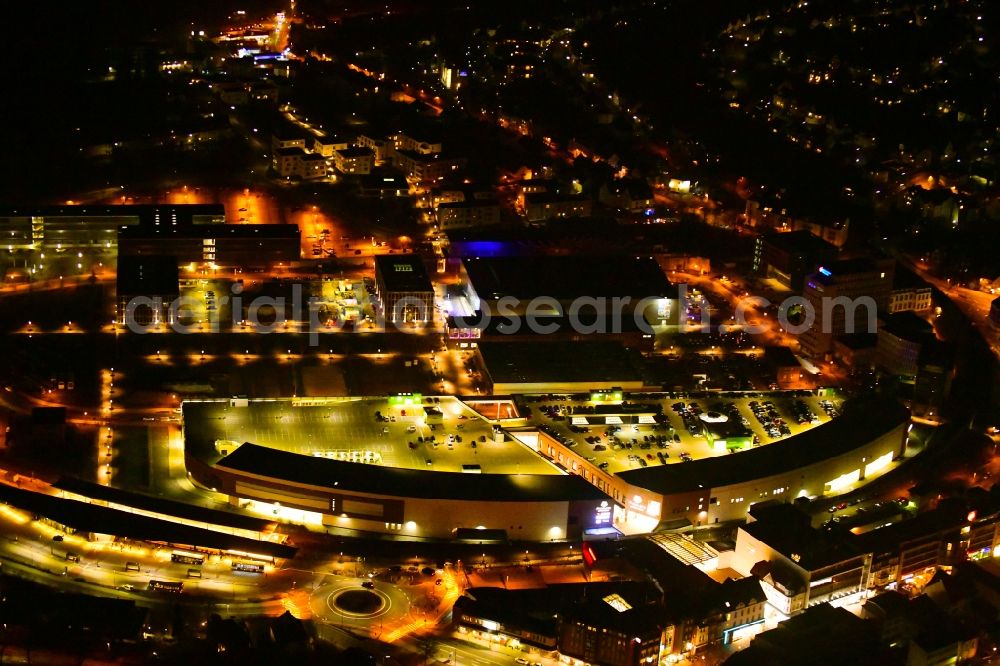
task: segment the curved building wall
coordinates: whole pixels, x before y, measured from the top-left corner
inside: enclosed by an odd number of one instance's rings
[[[842,492],[852,484],[875,477],[882,473],[890,462],[903,452],[908,423],[902,423],[889,432],[850,451],[798,469],[731,484],[664,496],[662,520],[685,517],[696,526],[745,519],[751,504],[770,499],[786,501],[805,496],[811,497]],[[733,463],[738,463],[739,453],[732,456]]]
[[[440,499],[407,498],[374,492],[346,492],[209,465],[188,456],[188,470],[199,483],[230,496],[232,503],[238,505],[247,500],[255,501],[258,509],[298,510],[312,515],[291,516],[291,519],[362,531],[448,539],[460,528],[502,529],[513,540],[540,541],[579,538],[583,529],[593,526],[600,500],[525,501]]]

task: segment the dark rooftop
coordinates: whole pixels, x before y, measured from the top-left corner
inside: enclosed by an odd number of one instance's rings
[[[893,289],[931,289],[931,285],[925,281],[911,270],[897,266],[893,276]]]
[[[119,255],[117,262],[117,295],[179,295],[179,272],[177,260],[174,256],[152,255],[139,256]]]
[[[60,498],[50,495],[32,492],[0,484],[0,501],[52,520],[80,531],[107,534],[144,541],[248,552],[286,559],[294,556],[296,548],[272,542],[248,538],[140,515],[85,502]]]
[[[160,224],[156,225],[125,226],[119,227],[118,239],[133,239],[163,237],[167,236],[198,239],[213,238],[276,238],[299,239],[299,227],[294,224],[191,225],[180,224]]]
[[[764,242],[782,251],[795,255],[803,255],[816,256],[829,255],[836,256],[837,248],[806,230],[801,230],[782,233],[772,233],[764,236]]]
[[[657,262],[652,257],[595,257],[575,255],[571,256],[464,258],[463,264],[472,285],[479,296],[486,299],[508,296],[524,299],[547,296],[562,300],[584,297],[631,297],[636,300],[648,297],[677,298],[677,289],[668,280]]]
[[[361,464],[311,457],[249,443],[245,443],[215,464],[217,468],[274,478],[328,490],[361,492],[392,496],[431,499],[489,500],[516,502],[586,500],[606,499],[606,495],[580,477],[572,475],[498,474],[466,474],[458,472],[438,472]]]
[[[570,345],[563,342],[538,340],[527,342],[502,342],[481,341],[479,346],[488,374],[494,383],[516,383],[637,381],[641,378],[633,364],[630,353],[618,342],[608,341],[577,341]]]
[[[896,401],[880,398],[854,399],[845,403],[839,417],[792,437],[770,444],[728,456],[706,458],[678,465],[662,465],[620,472],[620,476],[628,482],[664,494],[723,486],[790,471],[845,453],[886,434],[909,421],[909,410]]]
[[[270,525],[270,521],[240,513],[223,511],[158,497],[136,493],[71,477],[62,477],[52,486],[57,489],[97,500],[116,503],[137,509],[223,526],[247,530],[262,531]]]
[[[375,263],[376,277],[380,278],[386,290],[390,292],[432,292],[433,288],[422,259],[413,253],[406,255],[380,255],[375,257]]]
[[[935,338],[931,324],[910,310],[884,316],[881,329],[895,336],[908,341],[917,342]]]
[[[865,273],[880,272],[884,269],[877,260],[867,257],[857,257],[849,259],[842,259],[826,263],[815,272],[808,277],[826,284],[835,284],[840,277]]]
[[[766,516],[742,526],[740,528],[752,536],[793,561],[804,570],[811,571],[859,556],[863,553],[856,546],[851,534],[846,532],[812,528],[808,516],[789,504],[782,504],[774,507],[769,507]]]
[[[44,206],[0,207],[0,217],[18,217],[29,216],[52,217],[131,217],[138,218],[141,223],[151,223],[157,218],[164,220],[176,219],[180,222],[190,222],[195,216],[206,216],[219,218],[220,222],[224,217],[225,211],[223,204],[132,204],[128,205],[68,205]]]
[[[842,335],[837,337],[836,342],[854,351],[873,348],[877,345],[877,334],[871,333],[853,333]]]
[[[65,407],[33,407],[31,411],[31,421],[33,425],[65,425],[66,421],[66,413],[67,411]]]
[[[777,367],[801,367],[801,365],[791,349],[785,346],[764,346],[764,355],[765,361]]]
[[[500,204],[494,199],[473,199],[457,202],[450,202],[442,203],[437,206],[439,210],[475,208],[486,207],[496,207]]]
[[[342,157],[350,159],[353,158],[357,158],[369,156],[373,156],[374,152],[371,148],[363,147],[348,147],[350,148],[336,150],[335,152]]]

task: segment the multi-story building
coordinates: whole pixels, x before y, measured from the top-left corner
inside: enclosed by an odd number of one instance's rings
[[[392,141],[395,150],[403,150],[412,151],[420,154],[427,155],[439,154],[443,151],[443,146],[440,140],[423,140],[416,138],[405,132],[400,132],[389,137]]]
[[[911,518],[856,535],[844,529],[813,528],[807,515],[787,503],[752,509],[749,523],[739,528],[731,565],[737,572],[755,576],[761,580],[771,605],[786,614],[792,614],[842,593],[881,588],[892,583],[899,583],[909,576],[970,559],[989,557],[1000,544],[1000,500],[995,493],[984,492],[968,499],[943,499],[937,507]]]
[[[785,287],[797,292],[804,287],[805,276],[815,271],[818,266],[834,261],[837,255],[837,248],[807,231],[803,230],[783,233],[768,233],[757,237],[755,244],[753,269],[755,273],[761,277],[774,279]]]
[[[884,370],[904,380],[912,382],[917,376],[922,349],[927,345],[934,343],[936,339],[931,325],[912,312],[907,311],[885,316],[878,329],[875,363]]]
[[[498,224],[501,218],[500,204],[494,200],[473,200],[438,204],[436,213],[438,224],[442,230],[487,226]]]
[[[364,148],[368,148],[373,150],[374,165],[381,165],[392,159],[394,151],[392,141],[384,138],[379,138],[375,136],[366,134],[362,134],[357,137],[357,146]]]
[[[170,224],[166,225],[139,225],[122,227],[118,233],[118,255],[129,256],[167,255],[175,257],[180,264],[234,267],[268,267],[291,263],[301,258],[301,245],[299,227],[293,224],[211,225]]]
[[[335,150],[333,154],[334,165],[340,173],[352,175],[368,175],[377,161],[376,154],[371,148],[358,146],[344,149]]]
[[[393,150],[392,160],[393,166],[401,170],[408,176],[417,180],[425,182],[440,181],[463,168],[467,162],[466,158],[446,157],[440,154],[427,154],[405,149]]]
[[[116,282],[118,302],[117,318],[120,323],[133,323],[142,326],[173,322],[172,318],[176,311],[171,308],[171,304],[179,297],[179,274],[177,260],[174,256],[149,255],[145,256],[120,256],[117,263]]]
[[[522,213],[528,222],[539,222],[557,218],[590,217],[592,213],[593,201],[587,197],[580,195],[566,195],[544,192],[523,194]]]
[[[307,136],[301,132],[287,128],[279,128],[272,134],[271,141],[272,154],[280,150],[290,148],[298,148],[304,150],[307,148]]]
[[[890,314],[908,311],[922,312],[930,309],[932,305],[932,290],[931,286],[909,271],[904,269],[895,271],[894,280],[888,310]]]
[[[322,155],[314,153],[308,153],[299,157],[298,174],[302,178],[308,180],[325,177],[327,174],[327,161]]]
[[[636,178],[618,179],[602,185],[597,198],[603,205],[631,212],[642,212],[651,208],[654,204],[653,194],[649,185],[644,179]]]
[[[306,156],[304,148],[296,146],[282,147],[275,150],[272,155],[272,166],[276,174],[280,177],[285,178],[289,178],[300,175],[302,159]]]
[[[322,155],[315,153],[308,153],[300,147],[285,147],[275,151],[272,158],[272,166],[279,177],[286,178],[296,177],[304,179],[313,179],[325,177],[327,173],[327,162]]]
[[[9,251],[26,250],[100,250],[110,252],[116,251],[119,231],[122,227],[171,225],[196,226],[221,224],[225,223],[225,210],[222,204],[195,204],[157,205],[72,205],[0,209],[0,247]]]
[[[433,320],[433,288],[423,263],[418,255],[380,255],[375,258],[375,286],[381,312],[387,324],[426,323]]]
[[[826,263],[806,278],[804,292],[807,319],[802,325],[806,327],[799,337],[802,350],[813,358],[822,359],[832,352],[833,340],[846,333],[875,332],[878,313],[888,308],[894,269],[894,259],[879,260],[862,258]],[[811,324],[807,320],[813,316]]]
[[[349,148],[350,144],[346,139],[336,137],[318,136],[313,139],[312,148],[313,152],[327,158],[332,158],[336,150],[345,150]]]

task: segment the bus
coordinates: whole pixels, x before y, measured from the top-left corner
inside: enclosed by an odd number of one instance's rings
[[[252,573],[264,573],[265,569],[264,563],[247,560],[233,560],[231,567],[233,571],[237,572]]]
[[[200,566],[204,564],[205,559],[205,555],[199,553],[186,551],[174,550],[171,554],[171,559],[173,562],[190,565],[196,565]]]
[[[183,582],[172,582],[168,581],[150,580],[149,587],[150,590],[167,592],[172,593],[180,593],[183,589]]]

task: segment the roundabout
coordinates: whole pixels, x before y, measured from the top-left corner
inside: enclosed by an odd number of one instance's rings
[[[349,579],[318,586],[311,596],[310,603],[314,616],[330,623],[345,627],[368,629],[403,619],[410,613],[410,600],[401,588],[387,583],[375,582],[373,588],[362,587],[362,579]]]

